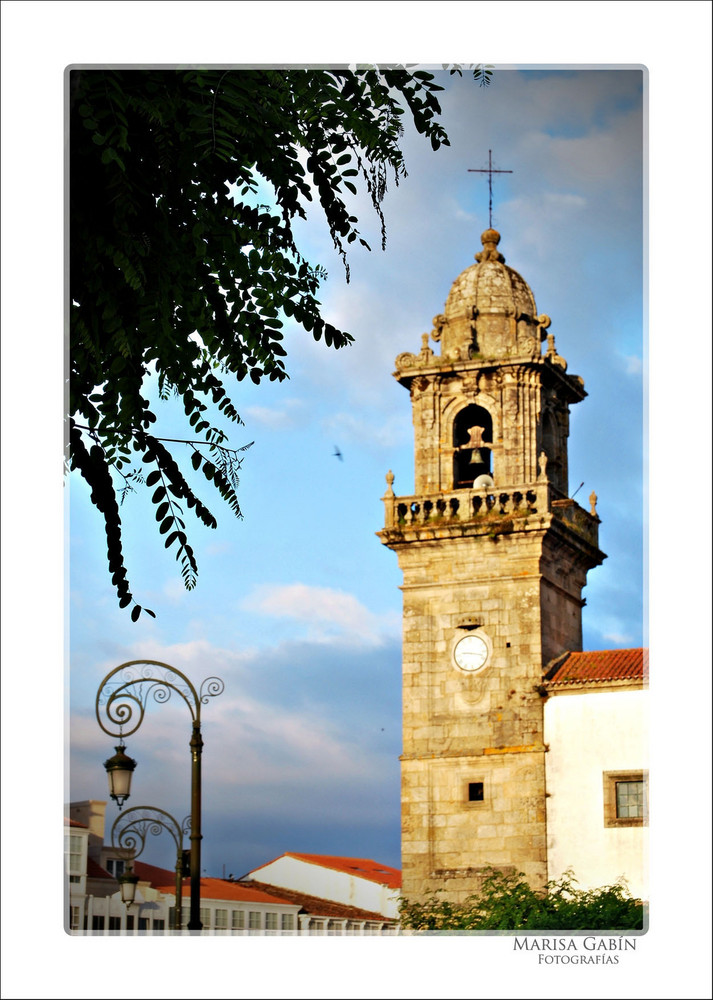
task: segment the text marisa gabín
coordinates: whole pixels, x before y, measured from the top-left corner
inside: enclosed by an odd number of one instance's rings
[[[514,951],[538,951],[538,964],[545,965],[615,965],[619,963],[619,952],[636,951],[636,942],[634,938],[624,937],[609,937],[588,936],[581,938],[545,938],[532,937],[514,939]]]

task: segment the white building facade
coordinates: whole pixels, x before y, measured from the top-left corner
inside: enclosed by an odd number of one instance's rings
[[[544,712],[545,739],[548,746],[546,761],[548,877],[552,880],[573,869],[580,889],[588,889],[609,885],[624,877],[633,897],[648,899],[648,689],[645,650],[615,650],[570,654],[551,672]]]

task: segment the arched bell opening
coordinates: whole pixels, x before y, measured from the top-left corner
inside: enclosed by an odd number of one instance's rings
[[[483,475],[491,476],[492,419],[487,410],[475,404],[470,404],[458,413],[453,424],[453,462],[454,488],[472,488],[476,480]]]

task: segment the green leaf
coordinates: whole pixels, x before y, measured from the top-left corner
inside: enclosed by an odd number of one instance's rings
[[[211,400],[226,421],[242,422],[224,387],[249,377],[253,382],[286,380],[285,347],[278,344],[283,319],[336,349],[351,343],[350,334],[325,324],[318,295],[327,270],[305,258],[298,222],[307,218],[306,206],[323,215],[349,281],[348,250],[357,242],[368,248],[344,202],[362,193],[370,200],[385,239],[382,203],[388,174],[405,177],[400,126],[410,120],[434,147],[448,142],[438,118],[437,86],[432,74],[403,67],[317,70],[261,69],[249,70],[152,68],[87,70],[76,74],[69,113],[72,219],[72,266],[70,276],[70,411],[93,429],[95,440],[83,445],[79,429],[70,435],[70,465],[83,476],[106,528],[112,579],[120,602],[131,592],[119,548],[123,532],[118,505],[132,483],[147,482],[160,531],[169,513],[167,490],[209,527],[216,520],[192,493],[173,457],[183,445],[151,436],[158,417],[143,395],[148,377],[157,372],[161,401],[175,394],[196,433],[225,446],[219,462],[209,463],[209,479],[236,515],[240,515],[232,478],[241,462],[203,414]],[[164,532],[169,545],[178,540],[187,587],[196,585],[195,560],[185,530]],[[145,471],[128,477],[117,492],[110,476],[133,452],[144,457]],[[253,204],[259,178],[273,194],[276,208]],[[193,469],[203,468],[203,458],[187,441]],[[226,177],[237,185],[230,197],[222,185]]]

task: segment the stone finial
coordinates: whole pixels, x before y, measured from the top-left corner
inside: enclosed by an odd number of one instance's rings
[[[419,354],[419,358],[422,363],[427,363],[435,355],[429,346],[429,333],[423,333],[421,338],[422,342],[422,346]]]
[[[390,469],[386,475],[387,489],[386,496],[394,496],[393,484],[395,477],[392,471]]]
[[[481,236],[481,240],[484,249],[475,255],[475,260],[479,263],[490,261],[505,262],[504,256],[498,251],[497,247],[501,238],[500,233],[491,228],[484,231]]]
[[[551,333],[546,335],[548,347],[547,346],[546,357],[554,364],[566,371],[567,367],[567,363],[565,359],[557,353],[555,346],[555,341],[554,334]]]
[[[548,460],[547,456],[544,450],[542,450],[539,455],[538,463],[539,465],[539,479],[542,481],[546,481],[547,477],[547,473],[546,472]]]
[[[590,512],[592,516],[597,516],[596,505],[598,498],[595,492],[593,490],[589,497],[590,507]]]

